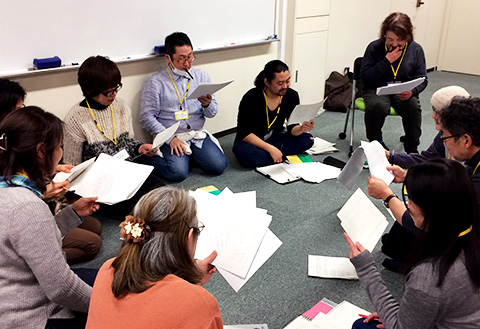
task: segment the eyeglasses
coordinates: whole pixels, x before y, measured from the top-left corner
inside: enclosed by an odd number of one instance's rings
[[[457,134],[453,134],[455,135],[446,136],[442,136],[441,135],[440,140],[443,142],[448,139],[451,138],[457,137],[461,135]]]
[[[113,94],[119,91],[123,86],[124,85],[120,82],[116,87],[110,90],[104,92],[99,93],[105,96],[105,97],[109,97],[113,96]]]
[[[172,56],[174,61],[176,61],[181,64],[183,64],[188,61],[189,62],[193,62],[196,58],[197,57],[193,54],[188,55],[190,56],[184,57],[186,56],[181,56],[178,58],[174,58],[172,54]]]
[[[185,221],[185,223],[189,230],[192,229],[193,229],[195,234],[198,235],[202,232],[205,227],[205,226],[202,222],[198,221],[198,227],[193,227],[189,226]]]

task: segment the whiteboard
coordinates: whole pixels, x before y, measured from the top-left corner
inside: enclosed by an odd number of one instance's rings
[[[168,0],[118,0],[114,1],[104,0],[0,0],[2,15],[0,22],[1,45],[0,50],[0,72],[25,69],[33,67],[33,59],[59,56],[62,60],[62,64],[81,63],[90,56],[97,55],[109,56],[113,60],[122,60],[152,54],[154,46],[163,45],[165,37],[175,31],[181,31],[188,34],[195,50],[202,49],[209,49],[263,40],[274,34],[275,16],[275,0],[188,0],[184,1]]]

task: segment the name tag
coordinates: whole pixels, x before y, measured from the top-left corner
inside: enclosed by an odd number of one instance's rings
[[[176,120],[185,120],[189,118],[188,110],[183,110],[185,111],[179,111],[175,112],[175,116]]]

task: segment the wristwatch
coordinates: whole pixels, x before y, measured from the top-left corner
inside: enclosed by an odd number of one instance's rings
[[[385,207],[388,208],[389,208],[389,203],[391,199],[395,197],[397,198],[399,197],[395,194],[392,194],[388,196],[383,202]]]

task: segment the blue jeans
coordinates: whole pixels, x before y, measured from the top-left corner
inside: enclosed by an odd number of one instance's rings
[[[273,160],[268,152],[255,146],[256,145],[241,141],[235,141],[233,148],[233,152],[242,166],[253,168],[265,166],[273,164]],[[303,153],[313,145],[313,138],[311,134],[307,133],[303,133],[298,136],[293,136],[290,134],[284,133],[280,133],[269,138],[266,142],[278,148],[282,152],[284,156],[291,155],[295,155]]]
[[[208,174],[215,175],[221,175],[227,166],[228,161],[223,153],[215,143],[211,139],[208,135],[203,141],[202,148],[199,148],[192,144],[191,145],[192,154],[190,156],[185,154],[180,156],[175,154],[171,155],[171,149],[169,144],[162,145],[160,149],[164,157],[152,156],[154,157],[140,157],[141,163],[154,166],[154,173],[172,182],[176,182],[184,180],[188,176],[190,158],[201,168]]]

